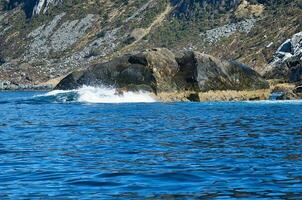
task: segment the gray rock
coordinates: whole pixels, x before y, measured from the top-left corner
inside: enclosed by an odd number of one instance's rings
[[[291,41],[292,45],[292,51],[294,55],[296,55],[300,53],[302,49],[302,32],[296,34],[292,37]]]
[[[0,36],[5,34],[6,32],[12,28],[11,24],[10,26],[6,26],[5,28],[0,25],[0,29],[1,27],[0,32]],[[1,31],[1,29],[2,29],[2,30]]]
[[[96,19],[94,15],[89,14],[84,18],[79,20],[67,21],[60,25],[60,23],[65,15],[65,13],[61,13],[63,14],[58,15],[47,25],[43,25],[39,27],[33,31],[28,35],[28,38],[33,38],[33,42],[30,44],[29,49],[24,55],[24,59],[28,61],[32,60],[33,57],[40,60],[44,58],[50,54],[50,52],[56,53],[65,51],[66,49],[70,47],[82,38],[85,34],[88,29],[92,26]]]
[[[236,32],[249,33],[254,26],[255,26],[256,20],[257,19],[252,18],[251,19],[247,19],[239,22],[226,25],[209,30],[208,29],[205,33],[201,33],[200,35],[206,42],[213,43],[217,42],[221,39],[227,37],[229,37]]]
[[[40,56],[45,56],[49,53],[50,49],[48,45],[49,39],[54,32],[55,28],[57,27],[59,23],[65,15],[67,13],[62,13],[59,15],[55,16],[51,22],[47,25],[43,25],[32,31],[28,36],[28,38],[33,38],[28,50],[25,54],[25,56],[24,54],[25,60],[30,60],[33,58],[31,57]]]
[[[24,84],[18,84],[8,81],[4,80],[0,80],[0,90],[32,90],[52,90],[53,88],[53,86],[51,85],[40,85]]]
[[[275,54],[272,62],[267,66],[266,67],[264,71],[264,77],[268,78],[269,79],[281,79],[288,82],[298,82],[302,80],[302,32],[300,32],[296,34],[291,38],[285,41],[278,49]]]
[[[55,52],[61,52],[67,49],[85,35],[85,32],[92,26],[96,19],[94,15],[90,14],[89,13],[86,17],[80,20],[68,21],[62,24],[57,31],[55,31],[49,39],[50,41],[50,48]]]
[[[10,81],[2,80],[0,80],[0,90],[4,90],[9,87],[10,83]]]
[[[0,12],[0,21],[1,23],[4,18],[6,16]],[[0,24],[0,26],[1,26],[1,25]]]
[[[47,11],[51,6],[55,6],[59,3],[63,1],[64,0],[38,0],[36,4],[33,9],[33,14],[31,15],[37,15],[41,13],[42,11],[45,14]]]

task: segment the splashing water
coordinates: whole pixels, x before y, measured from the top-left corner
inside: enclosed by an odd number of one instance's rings
[[[98,87],[84,86],[80,88],[75,90],[55,90],[42,95],[38,95],[38,97],[50,97],[55,98],[55,102],[71,102],[94,103],[136,103],[151,102],[155,102],[155,99],[151,97],[151,93],[141,91],[137,92],[123,92],[122,94],[118,93],[115,88],[110,88],[102,86]]]

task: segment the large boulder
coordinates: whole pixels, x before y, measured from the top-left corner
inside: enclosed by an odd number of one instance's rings
[[[138,90],[142,89],[155,92],[171,91],[176,89],[175,83],[173,79],[178,70],[178,64],[173,53],[167,49],[155,49],[131,55],[129,54],[116,58],[109,62],[98,64],[80,72],[77,71],[72,73],[62,80],[56,87],[56,89],[75,89],[82,85],[101,85],[112,86],[129,90]]]
[[[155,93],[170,92],[187,91],[204,92],[212,90],[249,90],[264,89],[269,87],[269,83],[257,73],[246,65],[233,61],[222,61],[209,55],[192,51],[188,51],[175,54],[169,50],[164,48],[148,50],[137,54],[130,54],[122,56],[105,63],[94,65],[83,71],[75,71],[63,79],[56,87],[56,89],[75,89],[83,85],[99,85],[112,86],[126,90],[144,90],[151,91]]]
[[[268,79],[280,79],[287,82],[297,82],[302,81],[302,32],[295,34],[292,38],[285,41],[277,50],[271,63],[269,63],[264,71],[264,77]]]
[[[246,65],[235,61],[222,61],[209,55],[194,52],[196,63],[197,75],[195,79],[197,80],[198,86],[201,91],[218,90],[253,90],[267,88],[269,87],[268,83],[256,72]]]

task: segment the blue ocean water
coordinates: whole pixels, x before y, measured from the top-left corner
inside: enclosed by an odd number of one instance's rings
[[[101,95],[89,102],[89,95],[77,92],[57,93],[46,94],[42,92],[0,92],[0,199],[148,199],[302,199],[302,102],[272,102],[184,103],[132,103],[124,103],[111,103],[106,97],[106,103],[97,103]]]

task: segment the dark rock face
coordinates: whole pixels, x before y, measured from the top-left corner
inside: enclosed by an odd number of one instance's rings
[[[212,90],[251,90],[268,88],[269,84],[258,74],[246,65],[233,61],[229,62],[220,60],[208,55],[197,52],[189,51],[176,55],[167,49],[162,48],[145,51],[134,55],[125,55],[109,62],[95,65],[83,71],[75,71],[62,80],[56,87],[56,89],[75,89],[83,85],[101,85],[112,86],[127,90],[147,90],[155,93],[162,92],[189,91],[204,92]]]
[[[226,12],[231,11],[236,9],[241,2],[242,4],[242,0],[170,0],[171,4],[175,6],[176,8],[174,12],[175,15],[179,17],[184,17],[189,19],[195,16],[199,16],[204,14],[208,11],[211,11],[213,14]],[[293,0],[247,0],[248,3],[253,4],[262,4],[266,6],[273,6],[285,4],[285,5],[291,2]],[[200,12],[200,10],[202,11],[204,12]]]
[[[142,86],[144,89],[153,91],[152,87],[153,88],[155,84],[155,81],[150,70],[146,66],[142,64],[145,58],[138,55],[130,56],[132,55],[125,55],[119,58],[118,58],[106,63],[96,65],[91,67],[84,71],[77,71],[72,73],[62,80],[56,87],[56,89],[64,89],[62,90],[71,89],[75,89],[83,85],[90,85],[95,86],[99,85],[114,86],[118,88],[122,88],[127,87],[132,90],[140,89]]]
[[[5,63],[5,61],[1,56],[0,54],[0,66]]]
[[[81,77],[84,76],[84,71],[74,71],[74,72],[65,77],[56,87],[58,89],[66,90],[71,89],[75,89],[81,86]],[[87,80],[87,84],[88,82],[90,80]]]
[[[11,10],[21,5],[23,9],[25,14],[28,19],[32,17],[35,15],[40,13],[40,11],[46,12],[50,5],[55,5],[59,2],[61,2],[64,0],[4,0],[3,7],[4,10]],[[0,3],[2,3],[1,0]]]
[[[302,94],[302,85],[300,85],[296,87],[294,91],[296,94]]]
[[[24,11],[27,17],[28,18],[32,17],[32,14],[35,6],[38,2],[38,0],[8,0],[5,4],[5,9],[9,10],[13,9],[18,6],[21,5],[22,5]]]
[[[282,44],[277,51],[273,60],[268,66],[265,73],[264,72],[264,77],[268,79],[281,79],[287,82],[292,82],[290,83],[302,81],[302,32],[301,32],[296,34],[290,39],[289,39]]]
[[[280,79],[286,81],[284,82],[288,82],[292,83],[302,81],[302,62],[301,57],[297,55],[298,56],[294,56],[284,59],[286,60],[279,60],[272,64],[272,68],[264,74],[264,77],[268,79]]]
[[[302,94],[299,90],[298,92],[296,89],[292,91],[285,91],[275,100],[293,100],[300,99],[302,98]]]
[[[205,11],[206,10],[210,10],[218,12],[227,11],[236,8],[241,1],[239,0],[170,0],[170,1],[176,8],[174,12],[177,16],[184,17],[188,17],[186,18],[192,17],[192,16],[197,14],[195,10],[201,9]]]
[[[242,90],[261,89],[269,87],[266,81],[265,81],[253,70],[247,66],[243,64],[233,61],[228,62],[219,60],[211,56],[199,53],[195,53],[195,58],[197,62],[197,75],[196,79],[198,83],[199,88],[201,91],[218,90]]]

